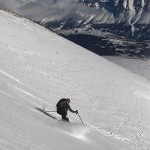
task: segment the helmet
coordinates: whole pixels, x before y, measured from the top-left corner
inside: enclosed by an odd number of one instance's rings
[[[67,102],[70,103],[70,99],[68,98],[66,98]]]

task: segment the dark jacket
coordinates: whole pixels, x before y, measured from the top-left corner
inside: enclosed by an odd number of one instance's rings
[[[64,97],[63,99],[59,100],[60,101],[56,104],[57,110],[57,112],[65,112],[63,111],[67,112],[68,110],[72,112],[72,113],[76,113],[76,111],[72,110],[69,104]]]
[[[68,110],[72,112],[72,113],[76,113],[76,111],[72,110],[69,104],[69,103],[66,102],[63,107],[64,107],[64,108],[67,112]]]

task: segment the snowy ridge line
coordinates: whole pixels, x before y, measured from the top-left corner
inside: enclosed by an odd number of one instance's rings
[[[0,73],[3,74],[17,82],[23,85],[22,81],[21,83],[20,80],[16,78],[11,75],[0,69]]]
[[[26,139],[25,139],[20,135],[13,131],[12,130],[0,125],[0,127],[4,129],[4,131],[9,133],[13,135],[15,135],[20,138],[20,139],[33,146],[39,149],[39,146],[36,145],[30,142]],[[42,150],[46,150],[44,149],[42,148]],[[6,150],[8,150],[7,148]],[[1,146],[0,145],[0,147],[1,147]]]
[[[20,14],[15,11],[11,10],[7,8],[1,7],[0,5],[0,9],[1,13],[2,13],[8,16],[8,13],[10,16],[10,14],[18,18],[24,19],[22,20],[25,21],[33,25],[35,25],[35,27],[38,26],[38,28],[41,28],[39,29],[43,28],[47,31],[53,33],[55,33],[51,31],[43,26],[42,26],[37,23],[32,21],[26,17],[24,17],[24,16]],[[14,20],[13,19],[13,21],[14,21]]]

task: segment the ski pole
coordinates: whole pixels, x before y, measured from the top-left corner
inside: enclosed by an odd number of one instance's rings
[[[44,111],[47,112],[57,112],[55,111]]]
[[[83,124],[84,124],[79,114],[78,112],[78,115],[82,123]]]

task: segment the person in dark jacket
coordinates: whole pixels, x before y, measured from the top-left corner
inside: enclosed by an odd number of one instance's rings
[[[72,112],[72,113],[76,113],[77,115],[78,111],[78,110],[75,111],[71,109],[70,104],[69,106],[70,100],[69,98],[63,98],[60,100],[59,101],[56,105],[57,109],[57,113],[62,116],[62,121],[66,121],[69,122],[69,118],[67,118],[67,112],[68,110]]]

